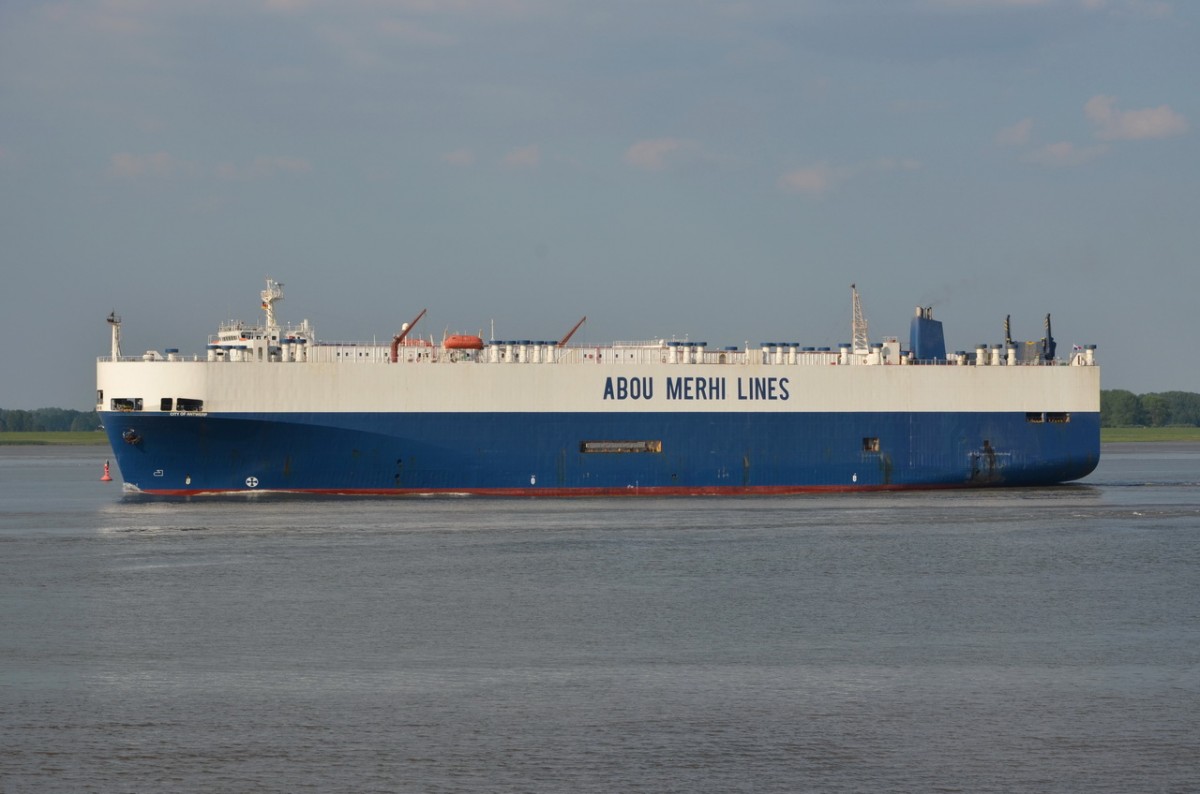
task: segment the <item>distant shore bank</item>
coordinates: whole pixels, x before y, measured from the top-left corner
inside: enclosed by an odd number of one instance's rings
[[[1101,443],[1146,442],[1200,442],[1200,427],[1190,426],[1172,426],[1170,427],[1117,427],[1101,429]]]

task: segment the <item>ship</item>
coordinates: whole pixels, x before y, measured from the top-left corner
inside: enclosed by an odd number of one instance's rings
[[[494,339],[468,333],[422,338],[413,332],[425,309],[384,342],[321,342],[308,320],[288,326],[276,319],[284,285],[269,278],[260,294],[261,322],[222,322],[201,353],[168,348],[126,358],[120,351],[121,317],[110,313],[111,352],[97,361],[97,407],[126,490],[160,496],[247,493],[354,495],[634,496],[689,495],[761,495],[918,489],[1050,486],[1080,480],[1095,469],[1100,455],[1100,373],[1094,345],[1075,346],[1069,355],[1059,355],[1047,314],[1042,339],[1014,342],[1005,319],[1004,341],[947,353],[944,330],[930,307],[916,307],[905,346],[895,335],[871,342],[857,287],[851,286],[851,341],[826,347],[779,341],[723,347],[676,337],[596,346],[570,343],[579,324],[561,339]]]

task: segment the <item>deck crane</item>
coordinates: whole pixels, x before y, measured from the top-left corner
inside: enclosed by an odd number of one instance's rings
[[[855,284],[852,284],[852,336],[853,350],[856,354],[869,352],[868,325],[863,312],[860,298]]]

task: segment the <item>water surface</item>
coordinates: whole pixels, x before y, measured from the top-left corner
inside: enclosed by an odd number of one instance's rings
[[[631,791],[967,791],[1188,791],[1200,789],[1200,444],[1106,446],[1099,470],[1080,485],[1043,489],[785,497],[549,500],[461,498],[323,499],[269,496],[160,501],[122,495],[119,484],[99,483],[104,449],[0,448],[0,791]]]

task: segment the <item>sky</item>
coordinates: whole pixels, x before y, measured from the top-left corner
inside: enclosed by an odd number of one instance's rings
[[[0,373],[0,408],[92,407],[96,358],[109,352],[108,312],[122,315],[124,354],[171,347],[198,354],[223,319],[257,320],[265,278],[286,284],[278,316],[293,323],[308,318],[322,340],[385,340],[426,307],[415,333],[558,339],[586,314],[574,343],[685,337],[719,347],[774,340],[833,346],[851,338],[851,288],[857,284],[872,338],[906,335],[915,306],[931,306],[952,350],[1002,342],[1006,314],[1015,340],[1040,340],[1049,313],[1060,351],[1095,343],[1105,389],[1200,392],[1200,368],[1191,356],[1200,290],[1200,3],[1151,0],[603,0],[0,0]]]

